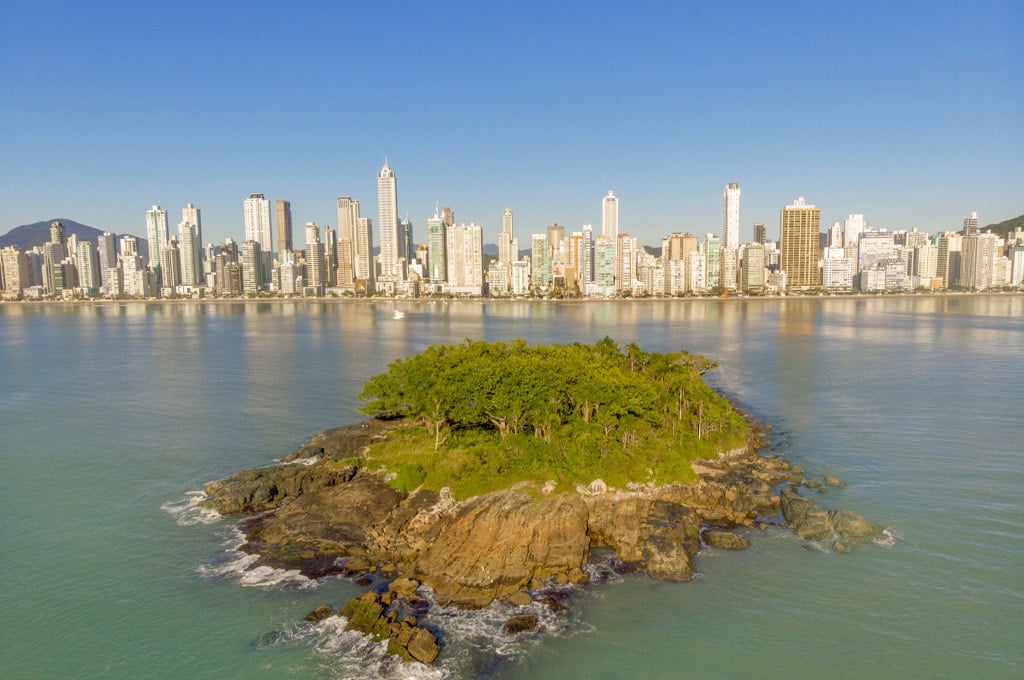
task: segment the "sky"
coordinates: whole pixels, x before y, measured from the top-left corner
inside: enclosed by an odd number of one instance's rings
[[[304,222],[336,225],[336,197],[350,194],[377,224],[376,176],[386,157],[397,176],[399,213],[410,218],[419,242],[436,203],[452,206],[457,221],[481,224],[486,242],[496,242],[503,208],[513,208],[520,246],[553,222],[575,231],[587,223],[600,230],[602,197],[611,189],[619,198],[620,230],[651,246],[673,231],[722,234],[723,189],[729,181],[741,184],[741,240],[751,240],[754,222],[766,222],[769,238],[778,238],[780,209],[800,196],[821,209],[822,228],[853,213],[864,213],[872,226],[891,229],[958,230],[968,212],[977,211],[982,225],[1024,214],[1024,2],[1017,0],[958,2],[514,2],[273,3],[269,2],[63,2],[3,0],[0,83],[0,231],[59,216],[104,229],[145,235],[145,211],[156,203],[168,210],[172,232],[186,202],[201,208],[205,242],[243,238],[242,202],[251,192],[291,201],[297,240]]]

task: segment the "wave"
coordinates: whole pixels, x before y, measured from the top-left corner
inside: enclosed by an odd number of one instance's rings
[[[897,541],[901,537],[895,528],[890,527],[884,529],[883,532],[884,538],[876,539],[873,540],[874,543],[883,547],[891,547],[895,545]]]
[[[260,558],[258,554],[247,553],[238,549],[245,543],[244,534],[235,526],[224,544],[229,547],[215,563],[198,566],[197,571],[205,578],[214,579],[235,578],[242,586],[269,589],[284,589],[303,590],[315,588],[319,585],[318,581],[309,578],[296,569],[283,569],[257,564]]]
[[[185,526],[215,523],[221,519],[221,514],[200,504],[209,498],[203,491],[190,491],[180,500],[166,502],[159,507],[176,519],[177,525]]]

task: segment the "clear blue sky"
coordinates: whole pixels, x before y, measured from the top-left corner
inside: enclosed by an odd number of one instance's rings
[[[114,231],[144,235],[144,211],[156,202],[169,210],[172,227],[187,201],[203,210],[204,241],[242,238],[242,200],[254,192],[292,201],[295,223],[336,224],[335,197],[352,194],[376,223],[376,175],[386,155],[397,175],[400,213],[408,214],[421,241],[435,201],[453,206],[458,221],[482,223],[486,241],[495,242],[503,207],[513,207],[520,244],[549,224],[600,226],[601,197],[612,188],[620,198],[620,229],[652,245],[674,230],[721,233],[723,186],[734,181],[742,184],[742,240],[751,238],[753,221],[765,221],[770,236],[778,236],[779,208],[801,195],[822,209],[822,227],[857,211],[883,228],[957,229],[968,211],[978,210],[982,225],[1024,213],[1024,1],[1009,0],[962,2],[442,3],[80,2],[4,0],[0,60],[0,234],[20,224],[60,216]]]

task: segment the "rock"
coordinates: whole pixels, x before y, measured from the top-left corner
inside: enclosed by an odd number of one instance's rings
[[[306,614],[303,620],[307,622],[315,623],[321,621],[334,615],[332,608],[326,605],[321,605],[314,610]]]
[[[839,510],[827,513],[835,530],[841,537],[844,542],[853,543],[861,543],[884,538],[883,528],[867,520],[857,513],[849,510]]]
[[[410,656],[414,659],[425,664],[430,664],[434,662],[439,654],[440,648],[435,635],[427,629],[416,627],[414,635],[407,648]]]
[[[409,660],[414,660],[427,664],[432,663],[436,658],[440,650],[437,638],[432,632],[419,626],[415,617],[408,616],[400,622],[396,621],[396,614],[383,603],[380,596],[373,591],[369,591],[347,603],[340,613],[347,618],[347,628],[357,630],[378,640],[388,640],[387,652]]]
[[[811,540],[818,540],[833,537],[833,529],[827,513],[819,508],[814,501],[801,497],[793,488],[785,488],[781,494],[781,504],[784,517],[789,524],[800,537]]]
[[[823,484],[821,480],[817,478],[810,478],[806,483],[807,488],[814,490],[821,489]]]
[[[845,487],[845,483],[837,477],[833,476],[825,476],[824,480],[826,484],[835,488],[841,488]]]
[[[704,542],[710,546],[731,550],[740,550],[749,548],[750,544],[748,540],[731,532],[717,531],[708,531],[703,534]]]
[[[203,504],[223,514],[263,512],[277,507],[286,500],[349,481],[357,471],[352,466],[340,467],[325,465],[310,466],[293,464],[272,466],[239,472],[225,479],[207,484],[204,490],[208,498]]]
[[[505,598],[506,602],[514,606],[526,606],[532,604],[533,600],[529,593],[523,591],[519,591],[510,595]]]
[[[586,506],[576,496],[562,495],[534,497],[514,487],[470,499],[461,504],[433,541],[418,555],[412,567],[416,577],[433,587],[439,601],[477,607],[511,595],[528,586],[533,580],[562,575],[570,582],[584,582],[587,575],[581,570],[589,554]]]
[[[396,595],[408,597],[414,595],[420,584],[416,579],[405,577],[400,577],[391,582],[388,586],[388,590]]]
[[[503,625],[503,632],[507,635],[512,636],[536,630],[538,623],[537,615],[529,614],[511,616]]]
[[[833,550],[837,552],[843,553],[847,553],[851,550],[849,546],[841,541],[839,539],[833,543]]]

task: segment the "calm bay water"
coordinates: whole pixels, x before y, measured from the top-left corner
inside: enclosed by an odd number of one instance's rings
[[[385,676],[535,678],[875,677],[1019,678],[1024,669],[1024,296],[627,302],[547,304],[464,302],[0,306],[0,613],[0,677],[158,678],[359,677]],[[893,545],[858,546],[848,555],[823,552],[780,529],[754,533],[752,549],[741,554],[707,550],[698,558],[699,579],[672,585],[636,576],[614,578],[574,593],[570,615],[547,621],[552,634],[519,643],[494,637],[504,612],[432,615],[448,632],[449,645],[438,668],[397,668],[357,636],[297,623],[307,611],[322,603],[340,604],[360,591],[344,579],[314,584],[277,573],[238,576],[230,522],[189,510],[186,494],[235,470],[269,463],[319,430],[360,418],[355,397],[363,381],[395,359],[439,342],[523,337],[530,343],[596,341],[606,335],[656,351],[688,349],[721,361],[708,380],[773,427],[784,455],[813,474],[836,474],[849,485],[819,498],[826,507],[849,507],[892,529]]]

